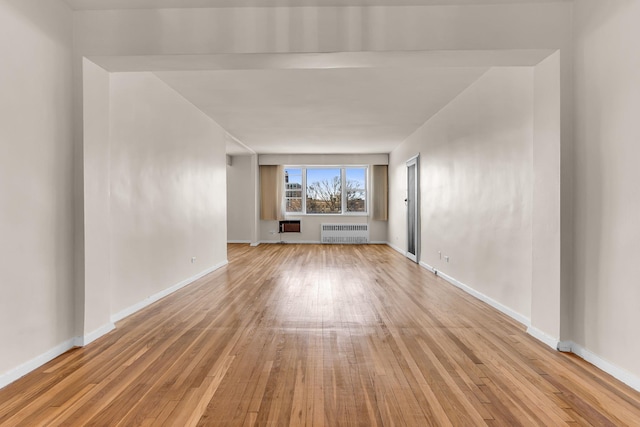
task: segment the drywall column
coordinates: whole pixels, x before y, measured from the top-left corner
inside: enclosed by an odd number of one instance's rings
[[[228,242],[235,243],[249,243],[254,244],[258,242],[256,227],[256,208],[257,200],[256,161],[253,157],[257,156],[242,155],[232,156],[232,164],[227,166],[227,236]]]
[[[84,136],[83,141],[84,171],[84,300],[82,319],[82,328],[81,345],[85,345],[115,327],[110,319],[111,311],[110,302],[111,298],[110,281],[110,228],[109,167],[109,117],[110,77],[108,72],[87,59],[83,59],[83,98]]]
[[[251,246],[255,246],[259,245],[261,232],[260,227],[261,222],[260,219],[260,190],[258,156],[256,153],[251,156],[251,181],[253,184],[253,193],[254,197],[253,206],[253,221],[251,233]]]
[[[532,270],[531,323],[528,332],[555,349],[558,345],[561,333],[561,223],[561,175],[560,155],[561,143],[560,79],[560,52],[556,52],[537,65],[534,70],[533,182],[532,225]]]
[[[72,75],[72,53],[73,47],[72,12],[63,1],[22,0],[18,1],[1,0],[0,5],[0,50],[2,57],[0,68],[0,357],[0,388],[69,349],[76,333],[74,308],[74,209]]]
[[[637,41],[640,36],[640,1],[614,1],[582,0],[574,3],[575,59],[575,182],[573,225],[575,229],[574,274],[572,293],[572,350],[640,391],[640,341],[638,337],[640,289],[637,282],[640,275],[640,224],[637,219],[640,208],[640,169],[637,162],[640,157],[640,81],[637,74],[640,69]]]

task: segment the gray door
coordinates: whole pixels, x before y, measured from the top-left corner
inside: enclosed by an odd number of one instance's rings
[[[406,256],[415,262],[419,262],[419,242],[420,232],[419,221],[420,217],[419,212],[419,156],[416,156],[407,161],[407,197],[406,201],[407,211],[407,249]]]

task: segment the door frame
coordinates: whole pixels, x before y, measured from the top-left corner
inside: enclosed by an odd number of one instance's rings
[[[420,155],[419,153],[406,161],[407,175],[407,186],[405,203],[407,207],[406,220],[407,218],[406,229],[407,244],[406,257],[419,264],[420,254]],[[413,237],[414,241],[414,253],[410,253],[410,238],[409,234],[411,229],[410,225],[411,217],[410,208],[413,208],[414,228],[413,226],[414,233]],[[415,182],[413,194],[409,194],[410,189],[409,178],[409,170],[411,167],[415,167]]]

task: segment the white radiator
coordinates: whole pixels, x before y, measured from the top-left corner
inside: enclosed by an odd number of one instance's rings
[[[321,243],[340,244],[363,244],[369,242],[369,233],[368,224],[321,224]]]

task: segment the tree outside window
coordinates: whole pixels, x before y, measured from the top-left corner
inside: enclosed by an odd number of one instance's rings
[[[306,169],[307,182],[306,191],[306,212],[310,214],[324,213],[325,214],[338,214],[342,213],[342,194],[341,169]]]

